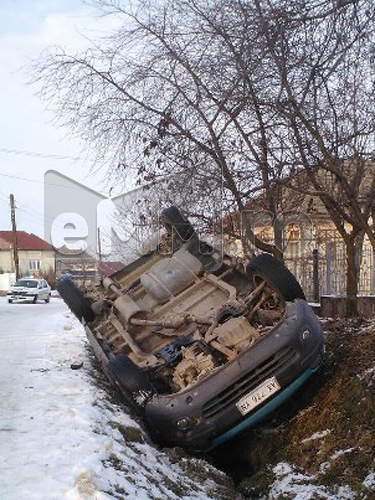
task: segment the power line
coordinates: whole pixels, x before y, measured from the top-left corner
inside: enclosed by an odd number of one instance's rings
[[[13,175],[9,174],[0,173],[0,176],[10,178],[14,178],[14,179],[26,181],[36,183],[41,184],[45,183],[42,181],[38,181],[33,179],[29,179]]]
[[[43,181],[39,181],[34,179],[26,178],[9,174],[0,173],[0,176],[8,178],[11,178],[23,181],[28,182],[46,185],[51,186],[62,187],[68,189],[76,189],[76,186],[69,186],[61,184],[55,183],[51,183]],[[98,191],[97,192],[99,194],[103,194]],[[107,195],[102,195],[105,196]]]
[[[47,159],[66,160],[71,160],[75,161],[82,160],[82,158],[78,156],[76,157],[65,155],[51,154],[47,154],[34,152],[15,149],[0,148],[0,152],[8,154],[12,154],[19,155],[35,157]]]
[[[23,208],[17,207],[16,207],[18,211],[20,211],[28,216],[29,220],[31,219],[40,224],[41,222],[50,224],[54,222],[56,220],[52,218],[47,216],[43,216],[40,212],[39,216],[36,212],[34,213],[30,212],[30,211]],[[61,229],[65,229],[63,225],[59,223],[59,224],[54,223],[55,226]]]
[[[9,174],[0,173],[0,176],[9,178],[13,178],[19,180],[40,184],[63,187],[67,188],[71,188],[71,186],[65,186],[61,184],[49,183],[47,183],[43,181],[39,181],[34,179],[26,178]]]
[[[9,203],[9,196],[2,192],[0,192],[0,196],[2,199],[8,203]]]

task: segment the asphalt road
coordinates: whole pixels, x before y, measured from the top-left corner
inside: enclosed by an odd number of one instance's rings
[[[60,298],[52,298],[50,303],[8,303],[6,298],[0,298],[0,496],[3,500],[62,498],[64,488],[67,489],[72,475],[66,472],[71,468],[72,459],[67,460],[61,453],[60,463],[57,463],[56,450],[64,450],[65,443],[71,442],[68,433],[70,423],[66,421],[66,413],[73,396],[79,398],[80,394],[74,394],[77,386],[86,398],[90,396],[90,389],[84,388],[70,368],[70,362],[74,360],[75,353],[81,349],[82,342],[65,332],[64,327],[69,324],[72,329],[73,324],[66,306]],[[65,457],[69,457],[67,448]],[[60,477],[59,466],[62,472]]]

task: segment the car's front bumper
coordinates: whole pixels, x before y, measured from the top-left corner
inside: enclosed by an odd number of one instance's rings
[[[284,318],[272,331],[257,344],[241,354],[237,358],[192,387],[178,394],[162,396],[156,396],[146,404],[145,411],[147,423],[157,439],[167,444],[180,445],[195,451],[206,450],[219,444],[244,429],[257,423],[291,396],[293,392],[299,388],[321,364],[323,359],[323,335],[321,327],[314,313],[305,301],[298,300],[288,304]],[[278,391],[246,415],[242,415],[236,405],[239,400],[250,393],[271,377],[276,377],[280,387]]]
[[[8,293],[7,295],[8,299],[13,300],[32,300],[34,299],[36,294],[34,293],[30,294],[18,293]]]

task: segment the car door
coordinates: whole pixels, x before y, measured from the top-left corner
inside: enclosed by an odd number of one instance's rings
[[[41,289],[40,290],[39,295],[41,299],[46,299],[47,297],[47,285],[45,281],[46,280],[42,280],[40,284],[41,285]]]

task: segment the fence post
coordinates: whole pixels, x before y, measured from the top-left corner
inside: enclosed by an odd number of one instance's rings
[[[326,244],[326,290],[324,293],[328,294],[326,295],[330,295],[335,292],[333,292],[332,281],[333,283],[333,266],[334,262],[333,262],[335,255],[334,247],[334,243],[331,241],[327,241]]]
[[[314,302],[319,302],[320,300],[320,294],[319,273],[319,253],[318,249],[313,249],[313,298]]]

